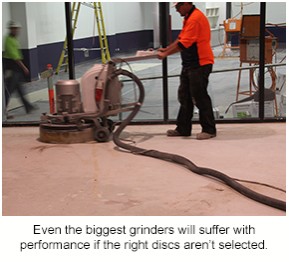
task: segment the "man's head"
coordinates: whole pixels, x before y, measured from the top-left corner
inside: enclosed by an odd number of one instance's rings
[[[16,36],[21,28],[21,27],[20,23],[18,23],[14,21],[9,21],[8,24],[8,29],[10,29],[10,34],[14,36]]]
[[[185,16],[191,9],[193,4],[192,2],[174,2],[173,5],[174,8],[175,6],[176,11],[180,13],[181,16]]]

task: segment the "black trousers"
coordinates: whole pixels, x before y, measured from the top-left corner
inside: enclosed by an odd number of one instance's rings
[[[25,108],[26,112],[28,112],[32,107],[32,106],[29,101],[25,98],[23,90],[22,83],[24,79],[23,73],[18,71],[9,70],[9,75],[5,77],[5,99],[6,107],[7,107],[10,100],[11,95],[16,91],[17,91],[22,102]],[[5,69],[4,75],[8,74],[7,73],[7,71]]]
[[[208,84],[209,80],[209,76],[212,70],[212,64],[194,68],[183,68],[181,73],[180,80],[180,85],[178,91],[178,98],[180,106],[177,118],[177,126],[176,130],[181,134],[185,136],[191,135],[192,125],[191,121],[193,116],[194,110],[194,104],[199,110],[199,118],[200,124],[202,128],[202,132],[204,132],[212,134],[216,134],[215,120],[214,117],[211,99],[207,91]]]

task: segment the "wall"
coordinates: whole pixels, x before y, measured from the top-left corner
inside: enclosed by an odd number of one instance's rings
[[[286,2],[266,2],[266,22],[275,23],[285,23],[286,21]],[[232,15],[234,16],[238,16],[238,18],[242,12],[243,15],[250,14],[260,14],[260,3],[258,2],[232,2]]]
[[[153,18],[152,13],[150,10],[156,3],[144,2],[118,2],[114,3],[108,2],[103,3],[103,8],[104,14],[106,18],[106,21],[112,21],[109,23],[107,23],[108,34],[110,35],[118,33],[130,32],[134,31],[152,29],[152,22]]]
[[[52,3],[27,3],[29,10],[35,14],[31,17],[29,19],[33,21],[35,25],[36,29],[37,39],[37,45],[51,44],[52,43],[59,42],[64,40],[66,35],[65,24],[65,14],[64,3],[59,3],[56,2]]]
[[[4,38],[8,31],[7,32],[6,26],[7,28],[7,23],[8,23],[10,19],[11,21],[11,14],[10,5],[11,4],[3,2],[5,3],[2,3],[2,46],[4,46]]]
[[[110,49],[112,53],[133,51],[139,49],[145,49],[153,46],[153,32],[154,20],[158,18],[154,15],[152,11],[158,3],[148,2],[118,2],[114,3],[104,2],[103,5],[103,10],[105,18],[107,31],[107,35],[109,35]]]

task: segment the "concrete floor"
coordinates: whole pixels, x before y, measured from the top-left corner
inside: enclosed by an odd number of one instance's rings
[[[104,143],[66,144],[46,144],[39,141],[39,127],[2,128],[2,211],[4,216],[64,216],[68,215],[93,216],[145,216],[149,215],[168,216],[284,216],[285,212],[263,205],[245,197],[220,182],[194,174],[182,166],[152,158],[130,154],[118,149],[113,142]],[[123,138],[140,147],[178,154],[188,158],[197,165],[218,170],[232,177],[266,183],[286,190],[286,123],[267,123],[263,124],[218,124],[218,137],[205,141],[195,140],[196,133],[200,131],[200,127],[195,124],[192,137],[186,138],[170,138],[165,135],[166,130],[174,127],[169,125],[128,126],[122,134]],[[260,193],[286,201],[286,193],[256,184],[242,183]]]

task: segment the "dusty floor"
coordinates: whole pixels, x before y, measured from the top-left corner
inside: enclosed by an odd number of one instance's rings
[[[2,173],[3,215],[45,216],[86,215],[116,215],[125,216],[129,215],[190,216],[266,215],[283,216],[285,212],[256,202],[243,196],[222,183],[193,173],[181,166],[160,160],[131,154],[118,150],[113,142],[59,145],[46,144],[39,141],[39,127],[2,128]],[[173,127],[167,125],[153,126],[128,126],[122,134],[122,138],[133,141],[140,147],[178,154],[186,157],[199,166],[207,167],[221,171],[231,177],[261,182],[286,189],[286,123],[268,123],[264,124],[218,124],[218,137],[207,141],[199,141],[195,139],[196,133],[200,131],[198,125],[194,126],[193,135],[189,138],[169,138],[165,136],[166,129]],[[252,189],[269,196],[286,201],[286,195],[281,191],[255,184],[242,183]]]

